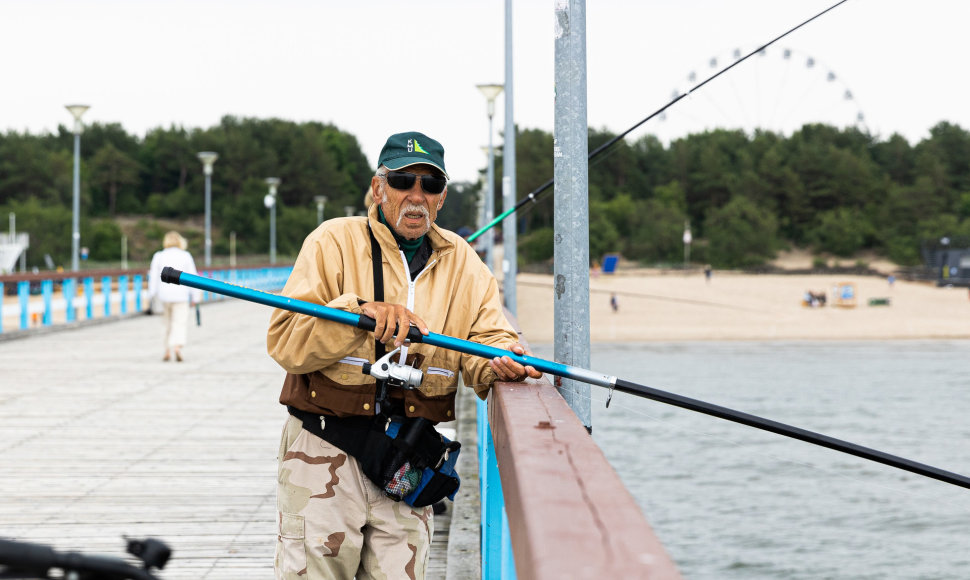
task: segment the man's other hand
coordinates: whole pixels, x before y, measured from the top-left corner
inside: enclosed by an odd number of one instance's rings
[[[490,362],[490,366],[496,374],[499,381],[508,382],[519,382],[528,378],[539,379],[543,374],[531,366],[523,366],[508,356],[503,356],[494,358]],[[520,343],[514,343],[507,349],[519,355],[527,355],[531,356],[532,352],[528,350]]]

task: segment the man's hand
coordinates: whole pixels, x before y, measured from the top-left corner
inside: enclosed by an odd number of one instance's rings
[[[394,343],[397,348],[405,342],[410,325],[416,326],[423,335],[428,335],[429,331],[426,324],[422,319],[402,305],[379,302],[367,302],[360,305],[361,309],[366,316],[373,318],[376,322],[374,333],[380,342],[385,343],[394,335],[395,329],[399,329]]]
[[[540,378],[542,374],[531,366],[524,366],[507,356],[493,358],[489,363],[491,367],[496,374],[499,381],[508,382],[519,382],[524,380],[528,377],[536,379]],[[532,355],[532,352],[528,350],[520,343],[514,343],[507,349],[519,355]]]

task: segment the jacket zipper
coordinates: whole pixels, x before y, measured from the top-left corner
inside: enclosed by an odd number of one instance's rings
[[[436,258],[427,263],[421,271],[415,276],[414,280],[411,280],[409,266],[405,255],[403,251],[399,250],[399,254],[402,260],[408,284],[407,308],[413,312],[414,308],[414,303],[415,285],[418,278],[432,266],[436,262]],[[408,352],[408,347],[406,342],[401,348],[399,362],[401,364],[405,364]]]

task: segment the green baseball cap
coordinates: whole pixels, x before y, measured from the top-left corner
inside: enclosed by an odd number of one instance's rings
[[[378,161],[378,168],[382,165],[391,170],[398,170],[412,165],[423,164],[430,165],[438,169],[448,178],[444,162],[444,149],[439,142],[419,132],[405,132],[391,135],[387,140],[380,154]]]

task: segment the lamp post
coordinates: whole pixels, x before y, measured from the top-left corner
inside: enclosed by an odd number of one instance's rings
[[[692,236],[689,221],[685,221],[685,228],[683,236],[684,250],[684,267],[685,273],[688,268],[690,257],[690,248],[692,241]]]
[[[494,216],[494,167],[493,128],[492,124],[495,106],[495,100],[503,90],[504,86],[500,84],[480,84],[476,86],[487,99],[487,111],[489,123],[487,180],[485,207],[485,224],[490,224]],[[485,262],[489,269],[493,269],[493,246],[494,240],[492,228],[485,233]]]
[[[71,265],[72,271],[79,271],[79,266],[78,262],[80,237],[79,224],[80,198],[80,136],[83,129],[81,117],[90,107],[86,105],[65,105],[75,120],[73,131],[74,135],[74,156],[73,179],[72,226],[72,244]]]
[[[315,196],[314,199],[317,205],[317,220],[318,224],[323,222],[324,218],[324,208],[326,203],[328,199],[326,196]]]
[[[264,204],[270,211],[270,263],[275,265],[276,261],[276,206],[277,188],[281,181],[279,178],[273,177],[264,179],[269,187],[269,192],[264,198]]]
[[[206,267],[211,267],[211,249],[212,245],[211,234],[211,178],[213,170],[213,165],[218,158],[218,153],[206,151],[197,153],[198,159],[204,164],[205,186],[205,254],[204,263]]]

